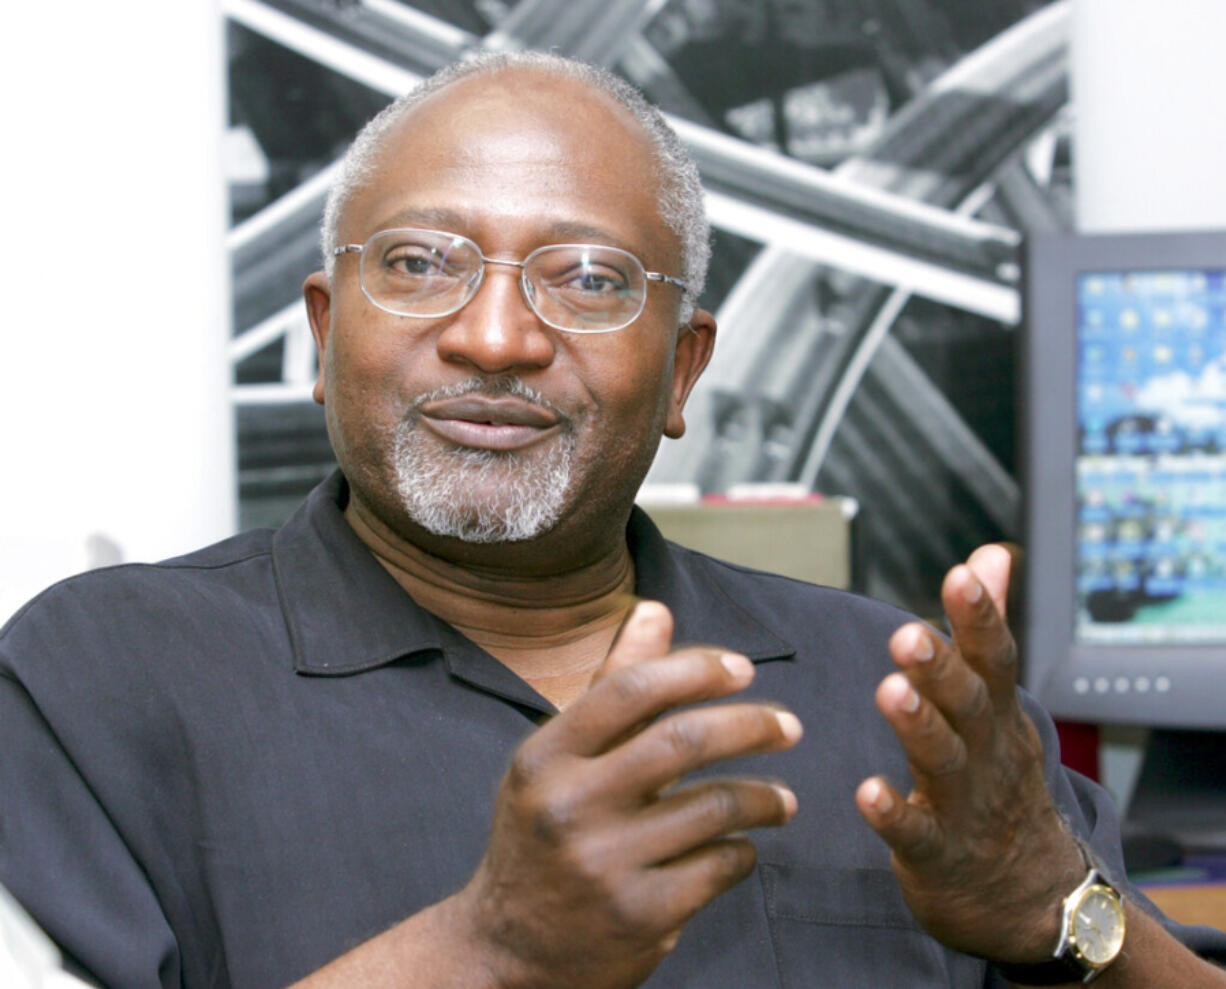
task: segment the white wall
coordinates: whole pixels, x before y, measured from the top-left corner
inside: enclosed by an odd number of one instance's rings
[[[111,0],[105,3],[41,0],[6,7],[0,63],[3,121],[3,324],[0,335],[0,618],[50,580],[118,555],[130,560],[163,558],[231,533],[235,520],[232,424],[227,399],[228,276],[224,262],[225,199],[220,159],[224,85],[221,17],[213,0]]]
[[[1226,115],[1221,106],[1226,87],[1226,0],[1073,0],[1072,85],[1075,119],[1074,158],[1078,231],[1088,233],[1226,228]],[[1102,731],[1101,768],[1103,781],[1122,806],[1128,805],[1140,767],[1148,732],[1136,726],[1105,726]]]
[[[1226,228],[1226,113],[1222,112],[1226,83],[1226,2],[1222,0],[1073,0],[1072,85],[1076,125],[1074,151],[1079,231],[1089,233]]]

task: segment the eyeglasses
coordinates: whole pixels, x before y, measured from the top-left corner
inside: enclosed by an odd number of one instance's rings
[[[639,259],[622,249],[600,245],[562,244],[539,247],[521,261],[487,258],[469,238],[441,231],[402,228],[377,231],[364,245],[348,244],[335,248],[333,255],[359,254],[360,285],[367,299],[381,310],[397,315],[435,319],[456,313],[472,299],[482,285],[487,264],[514,266],[521,270],[519,282],[524,301],[541,320],[555,329],[580,333],[600,333],[618,330],[635,321],[645,308],[648,282],[664,282],[688,291],[686,283],[662,273],[646,271]]]

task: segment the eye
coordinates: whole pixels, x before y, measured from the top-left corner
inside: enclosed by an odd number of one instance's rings
[[[449,260],[448,253],[432,245],[406,242],[394,245],[384,253],[382,263],[384,268],[394,274],[417,278],[446,276],[453,277],[457,276],[458,266]]]
[[[535,273],[547,291],[577,298],[595,299],[629,291],[634,283],[630,273],[619,263],[621,259],[606,253],[594,256],[591,252],[576,253],[571,250],[560,249],[555,252],[548,252],[538,257],[534,265]]]
[[[427,275],[431,273],[432,263],[435,259],[430,256],[403,254],[390,256],[385,261],[386,266],[403,274],[418,275]]]
[[[570,291],[592,294],[609,294],[624,291],[627,286],[625,277],[618,273],[598,267],[584,266],[576,269],[558,283],[557,287]]]

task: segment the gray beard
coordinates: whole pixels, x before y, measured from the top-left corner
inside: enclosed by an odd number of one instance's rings
[[[548,444],[547,449],[526,455],[520,452],[442,447],[432,436],[424,435],[415,420],[406,420],[397,427],[392,446],[396,486],[402,505],[414,522],[433,534],[473,543],[515,542],[533,539],[549,531],[560,518],[569,488],[575,443],[573,430],[566,428]],[[478,392],[486,394],[512,394],[546,406],[540,395],[516,379],[500,379],[493,385],[478,378],[424,395],[414,404],[418,406],[437,399]]]

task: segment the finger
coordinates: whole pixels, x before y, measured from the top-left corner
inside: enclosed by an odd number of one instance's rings
[[[962,657],[984,679],[991,699],[998,709],[1003,709],[1015,703],[1014,692],[1017,675],[1017,652],[1014,640],[991,598],[973,570],[968,565],[960,565],[953,568],[946,577],[942,589],[942,600],[953,631],[954,640]]]
[[[630,730],[674,707],[725,696],[742,689],[753,680],[754,667],[746,657],[712,648],[691,648],[659,658],[641,660],[607,675],[529,738],[520,752],[532,756],[548,757],[551,752],[561,751],[580,756],[596,756],[623,739]]]
[[[1002,619],[1008,620],[1008,600],[1013,561],[1011,552],[1004,544],[988,544],[977,548],[967,560],[967,565],[979,580],[988,594]]]
[[[678,923],[683,923],[718,896],[748,876],[753,870],[757,860],[756,851],[750,839],[740,836],[730,836],[713,841],[650,870],[642,895],[651,915],[661,917],[675,917]]]
[[[1005,596],[1005,609],[1002,613],[1007,622],[1014,628],[1015,616],[1020,612],[1019,602],[1024,581],[1026,553],[1022,546],[1009,540],[998,544],[1010,556],[1010,563],[1008,575],[1008,586]]]
[[[963,739],[951,726],[935,705],[925,700],[903,674],[891,674],[882,681],[875,694],[878,707],[895,732],[915,772],[931,778],[945,780],[965,768],[967,760],[967,746]]]
[[[633,605],[617,631],[607,656],[592,678],[592,685],[622,669],[647,659],[664,656],[670,651],[673,628],[673,620],[670,610],[658,601],[640,600]]]
[[[932,814],[920,804],[905,799],[881,777],[872,777],[861,783],[855,795],[857,808],[870,826],[889,845],[896,855],[914,867],[939,856],[941,845],[940,830]]]
[[[907,681],[927,700],[936,707],[955,730],[973,740],[979,738],[989,729],[994,712],[984,680],[963,658],[961,654],[925,623],[913,622],[898,629],[890,639],[890,651],[895,661],[905,672]]]
[[[589,682],[589,687],[623,669],[645,660],[666,656],[670,650],[674,625],[671,613],[660,601],[640,600],[632,606],[618,628],[606,657]],[[609,748],[641,730],[647,721],[625,727],[620,735],[606,743]]]
[[[638,794],[644,800],[652,799],[662,790],[693,771],[736,757],[791,748],[804,733],[799,719],[793,713],[762,704],[747,703],[700,707],[676,713],[656,722],[605,756],[601,769],[612,780],[619,781],[622,792]]]
[[[702,782],[675,791],[644,809],[620,837],[640,850],[643,862],[660,863],[674,859],[716,839],[754,828],[785,825],[797,812],[797,800],[793,792],[782,784],[750,779],[726,779]]]

